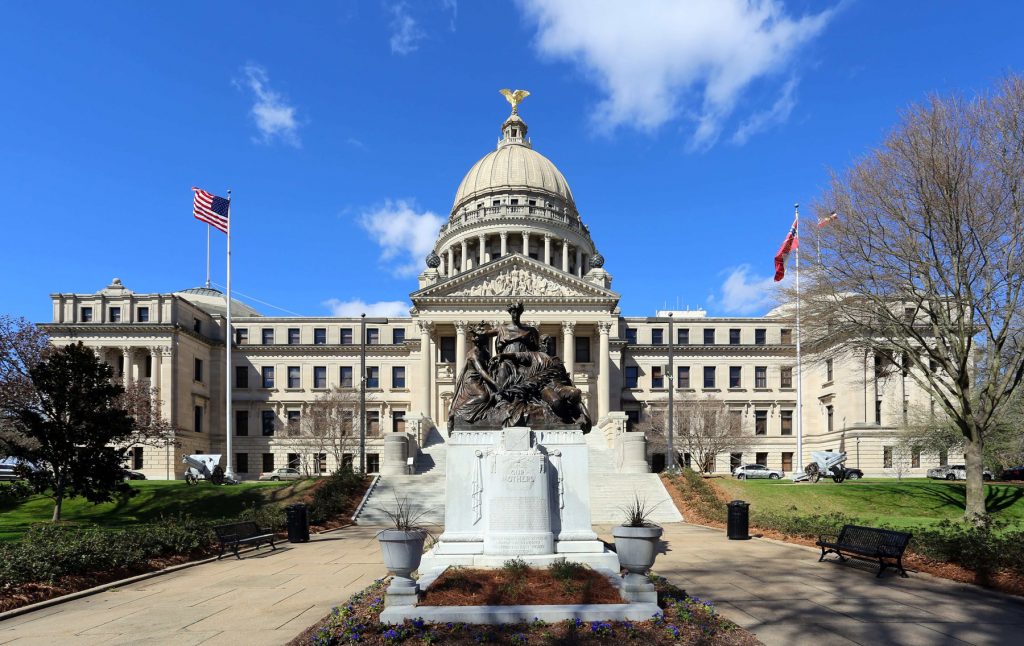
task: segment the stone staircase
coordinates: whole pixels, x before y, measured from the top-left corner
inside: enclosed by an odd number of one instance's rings
[[[392,510],[396,500],[408,500],[418,512],[425,511],[419,523],[441,528],[444,522],[446,457],[447,445],[438,430],[432,430],[415,459],[416,475],[381,476],[355,521],[359,525],[388,526],[391,522],[381,509]],[[592,522],[596,524],[617,524],[622,521],[623,513],[620,509],[632,503],[635,494],[650,505],[657,505],[650,518],[657,523],[680,522],[682,518],[657,474],[643,473],[637,474],[619,473],[615,471],[614,452],[606,447],[604,438],[596,431],[587,436],[589,457],[591,512]]]

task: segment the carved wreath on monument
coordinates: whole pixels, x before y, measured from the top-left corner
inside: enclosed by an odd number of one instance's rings
[[[538,329],[522,322],[523,303],[509,305],[508,311],[512,318],[512,323],[488,326],[482,322],[470,331],[472,343],[458,378],[448,420],[448,429],[493,430],[515,426],[553,429],[562,428],[581,428],[585,433],[590,431],[591,419],[582,401],[581,391],[573,385],[560,358],[547,354]],[[490,350],[491,338],[495,339],[496,354],[492,357]]]

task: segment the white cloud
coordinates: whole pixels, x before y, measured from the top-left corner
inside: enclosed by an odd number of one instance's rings
[[[253,64],[249,64],[244,67],[243,72],[245,77],[239,84],[250,90],[253,94],[254,102],[250,112],[261,135],[261,141],[268,143],[276,138],[297,148],[301,143],[297,133],[298,125],[295,107],[288,104],[280,94],[270,88],[268,75],[264,67]]]
[[[415,276],[425,268],[424,259],[432,250],[440,228],[446,219],[430,211],[416,211],[414,203],[403,200],[386,200],[383,205],[363,213],[359,219],[359,223],[382,248],[381,260],[391,265],[391,272],[397,276]]]
[[[345,317],[357,317],[364,313],[369,317],[405,317],[409,315],[410,303],[403,301],[382,301],[367,303],[360,299],[355,299],[344,301],[334,298],[322,302],[330,311],[332,316]]]
[[[791,78],[783,87],[781,95],[770,109],[754,114],[741,124],[731,139],[732,143],[742,145],[752,136],[786,121],[794,108],[796,102],[794,94],[796,86],[798,82],[796,78]]]
[[[406,55],[417,50],[419,46],[419,41],[423,39],[425,35],[418,25],[415,19],[410,15],[408,5],[404,2],[399,2],[389,7],[392,15],[390,45],[392,53]]]
[[[452,32],[456,31],[456,26],[458,10],[457,0],[441,0],[442,8],[450,14],[449,28]]]
[[[778,304],[779,294],[779,287],[787,285],[790,278],[790,274],[779,283],[774,282],[773,276],[762,277],[751,273],[751,265],[744,264],[730,270],[721,287],[721,297],[716,299],[709,296],[709,302],[715,302],[725,313],[742,315],[761,314]]]
[[[537,26],[536,47],[542,55],[576,62],[600,87],[606,97],[594,108],[594,122],[611,129],[625,124],[647,132],[683,115],[695,123],[690,145],[701,150],[714,144],[745,90],[753,82],[788,70],[797,48],[821,33],[835,9],[796,18],[789,16],[779,0],[633,0],[519,0],[526,14]]]

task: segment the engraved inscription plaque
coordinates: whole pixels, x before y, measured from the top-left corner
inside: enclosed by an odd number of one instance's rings
[[[554,553],[554,539],[550,514],[551,469],[547,466],[547,457],[532,446],[530,429],[506,429],[499,449],[493,453],[484,488],[486,515],[484,538],[484,554],[516,557],[520,555],[549,554]],[[520,450],[510,450],[511,446],[524,447]]]

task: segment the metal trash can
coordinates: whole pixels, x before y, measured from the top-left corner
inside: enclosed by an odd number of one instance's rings
[[[304,504],[299,503],[290,505],[285,508],[288,539],[290,543],[304,542],[308,542],[310,538],[309,526],[308,507]]]
[[[750,538],[749,533],[749,503],[739,500],[733,500],[727,504],[728,509],[727,522],[727,537],[731,540],[747,540]]]

